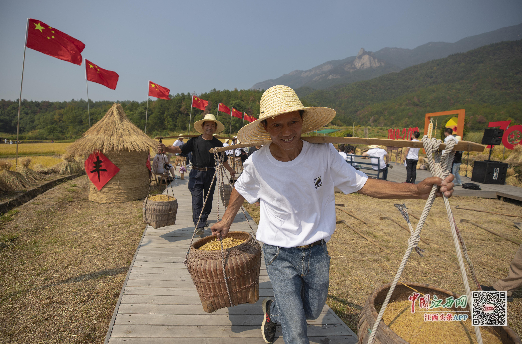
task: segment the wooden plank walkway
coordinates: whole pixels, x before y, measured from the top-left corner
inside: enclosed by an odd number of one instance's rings
[[[260,278],[260,300],[255,304],[245,304],[226,309],[222,309],[210,314],[203,311],[196,289],[183,262],[187,251],[194,228],[192,222],[191,196],[187,187],[188,179],[173,181],[168,188],[168,193],[173,194],[178,200],[177,224],[157,229],[147,226],[130,268],[119,298],[106,338],[105,343],[113,344],[124,343],[145,343],[149,344],[162,343],[191,344],[195,342],[214,344],[264,343],[260,329],[263,318],[261,303],[265,297],[274,296],[263,259]],[[357,337],[326,304],[318,320],[309,321],[308,333],[311,343],[357,343]],[[242,212],[238,212],[231,230],[251,231]],[[211,224],[216,222],[218,192],[215,192],[213,212],[209,218]],[[279,325],[275,343],[284,343]],[[257,229],[255,223],[250,219],[253,229]],[[224,206],[220,205],[219,209],[221,214]],[[207,229],[204,234],[209,235],[211,231]]]

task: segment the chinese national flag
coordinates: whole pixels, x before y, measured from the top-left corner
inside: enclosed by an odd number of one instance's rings
[[[85,61],[86,67],[86,76],[88,81],[95,82],[105,86],[111,89],[115,90],[119,77],[119,75],[115,72],[103,69],[99,67],[95,64],[86,59]]]
[[[162,99],[169,100],[171,99],[169,97],[170,91],[168,88],[163,87],[150,81],[149,82],[149,91],[148,95],[151,96]]]
[[[85,47],[85,44],[78,40],[40,21],[33,19],[29,19],[26,45],[27,47],[62,60],[70,62],[79,65],[82,63],[82,57],[81,53]]]
[[[225,105],[221,103],[219,103],[218,107],[218,111],[223,112],[229,114],[231,113],[230,109]]]
[[[243,117],[242,118],[243,113],[233,108],[232,107],[232,111],[231,115],[237,118],[242,119]]]
[[[205,109],[208,105],[208,101],[201,99],[196,96],[193,96],[192,103],[192,107],[195,107],[203,111],[205,110]]]
[[[111,162],[105,155],[100,152],[96,152],[91,154],[90,154],[85,163],[85,170],[88,177],[98,190],[101,190],[104,186],[107,183],[121,170]]]
[[[253,122],[257,119],[256,118],[245,113],[244,115],[244,119],[248,121],[249,122]]]

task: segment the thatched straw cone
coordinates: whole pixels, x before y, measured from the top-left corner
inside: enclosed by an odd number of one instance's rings
[[[120,104],[114,104],[102,119],[94,125],[78,140],[69,147],[66,157],[79,156],[86,158],[94,152],[101,152],[116,166],[121,170],[99,191],[93,184],[90,188],[89,200],[101,203],[114,202],[123,202],[145,198],[148,194],[149,184],[149,172],[146,166],[147,157],[150,149],[156,149],[157,143],[146,135],[128,119]]]

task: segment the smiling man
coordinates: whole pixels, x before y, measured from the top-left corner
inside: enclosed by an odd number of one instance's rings
[[[207,220],[212,208],[213,195],[216,183],[212,183],[215,172],[215,160],[213,154],[210,153],[210,149],[217,147],[223,147],[223,143],[213,136],[215,134],[224,130],[224,125],[211,114],[207,114],[203,119],[195,122],[193,127],[202,135],[189,139],[184,145],[165,147],[161,142],[157,147],[167,152],[185,154],[192,153],[193,159],[193,165],[189,175],[188,187],[191,192],[192,198],[193,220],[195,226],[197,226],[196,234],[203,235]],[[234,176],[235,172],[229,165],[225,157],[224,167]],[[208,202],[204,203],[208,194]]]
[[[306,319],[315,319],[320,315],[328,294],[330,258],[327,249],[327,244],[336,227],[334,186],[347,194],[355,192],[378,198],[412,198],[427,199],[434,184],[440,186],[439,197],[443,193],[449,197],[453,193],[452,174],[443,181],[437,177],[428,178],[419,184],[401,184],[370,178],[347,163],[330,144],[312,144],[302,140],[301,135],[318,129],[329,123],[335,116],[335,110],[318,107],[304,107],[293,90],[285,86],[274,86],[265,91],[261,99],[259,119],[242,128],[238,134],[239,141],[246,143],[267,140],[272,141],[249,157],[245,163],[243,172],[235,184],[230,199],[229,205],[221,221],[211,226],[212,234],[226,236],[233,220],[244,200],[250,203],[260,200],[260,219],[256,236],[263,244],[263,253],[267,269],[274,291],[274,299],[266,299],[263,303],[264,319],[261,329],[266,344],[274,341],[277,323],[281,324],[285,344],[308,343]]]

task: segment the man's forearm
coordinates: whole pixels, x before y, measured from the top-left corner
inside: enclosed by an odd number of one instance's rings
[[[377,179],[373,179],[369,178],[364,186],[357,192],[365,195],[376,198],[391,199],[406,199],[419,198],[418,189],[415,184],[405,183],[396,183]]]
[[[170,153],[179,154],[181,153],[181,148],[180,150],[179,146],[165,146],[165,151]]]

